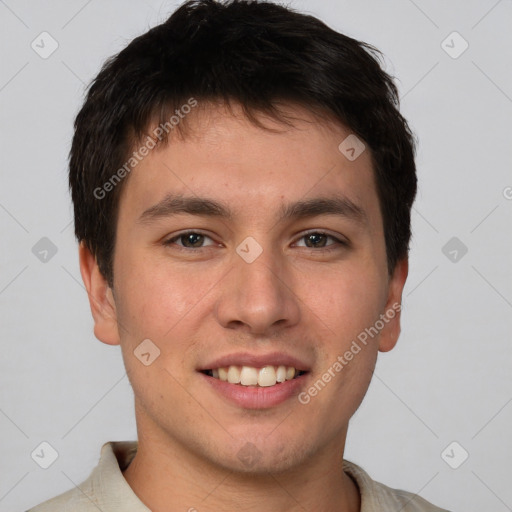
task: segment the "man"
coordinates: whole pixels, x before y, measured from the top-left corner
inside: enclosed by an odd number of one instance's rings
[[[380,68],[373,48],[333,31],[317,19],[268,2],[199,0],[185,3],[165,22],[136,39],[107,63],[94,81],[77,119],[70,159],[70,179],[82,275],[89,297],[98,340],[120,346],[134,392],[138,442],[114,442],[103,445],[99,464],[83,485],[31,510],[35,511],[249,511],[441,511],[418,496],[374,482],[364,470],[343,459],[348,423],[367,391],[378,353],[392,350],[400,333],[401,295],[407,275],[411,208],[416,191],[414,144],[409,128],[397,109],[397,92],[391,78]]]

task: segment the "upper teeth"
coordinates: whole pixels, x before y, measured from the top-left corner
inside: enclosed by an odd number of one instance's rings
[[[275,385],[277,383],[281,383],[287,380],[292,380],[298,372],[294,367],[287,367],[282,365],[278,366],[266,366],[262,368],[258,368],[247,366],[237,366],[233,365],[228,367],[224,367],[212,370],[212,376],[221,380],[226,381],[232,384],[240,384],[246,386],[259,386],[266,387]]]

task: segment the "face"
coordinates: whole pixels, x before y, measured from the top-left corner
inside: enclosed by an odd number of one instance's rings
[[[114,262],[114,288],[110,291],[82,248],[82,274],[92,297],[96,336],[106,343],[121,344],[124,361],[135,395],[139,440],[145,436],[206,463],[237,471],[285,471],[343,446],[348,423],[367,390],[378,352],[391,349],[398,338],[400,297],[406,275],[406,263],[400,263],[390,277],[386,263],[385,240],[369,149],[352,162],[337,147],[351,132],[338,125],[321,124],[302,110],[289,106],[289,110],[302,118],[292,129],[265,118],[265,125],[281,131],[275,134],[250,124],[236,108],[234,114],[218,109],[195,113],[187,121],[193,131],[185,140],[174,137],[167,146],[151,151],[131,173],[121,195]]]

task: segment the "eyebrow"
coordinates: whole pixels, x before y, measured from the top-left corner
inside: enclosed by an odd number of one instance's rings
[[[233,219],[233,213],[226,204],[207,198],[169,194],[156,204],[145,210],[138,219],[140,223],[146,224],[178,214],[185,214],[209,217],[216,217],[228,220]],[[345,196],[336,196],[334,197],[320,197],[282,205],[278,217],[278,222],[294,219],[295,220],[324,215],[332,215],[341,216],[361,224],[367,222],[367,215],[363,209]]]

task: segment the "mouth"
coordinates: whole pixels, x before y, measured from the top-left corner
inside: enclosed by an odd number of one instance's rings
[[[288,381],[295,380],[309,372],[300,370],[292,366],[281,365],[277,366],[269,365],[261,367],[231,365],[217,368],[201,370],[200,372],[212,378],[232,384],[247,387],[266,387],[279,386]]]

